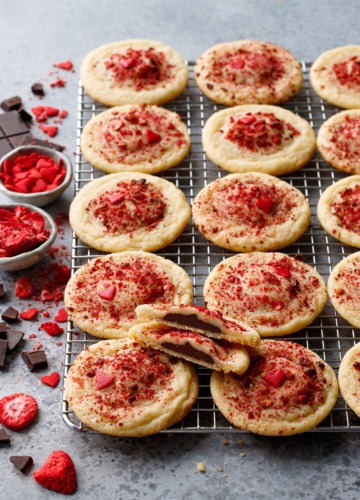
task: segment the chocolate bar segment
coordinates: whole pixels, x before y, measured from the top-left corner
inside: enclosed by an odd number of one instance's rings
[[[0,285],[0,299],[3,299],[5,295],[5,291],[4,286],[1,282]]]
[[[44,88],[43,89],[43,84],[38,82],[35,82],[31,87],[31,89],[34,95],[43,96],[45,95]]]
[[[7,326],[4,322],[0,322],[0,339],[7,339]]]
[[[6,340],[0,339],[0,371],[1,371],[5,368],[7,349],[8,351],[8,341]]]
[[[24,137],[31,135],[29,129],[23,120],[18,111],[14,110],[15,111],[10,111],[0,115],[0,157],[8,153],[13,149],[19,146]]]
[[[3,445],[10,444],[10,437],[6,431],[2,428],[0,428],[0,445]]]
[[[39,139],[35,137],[30,134],[22,136],[22,141],[20,145],[37,145],[50,148],[55,150],[61,152],[65,149],[64,146],[54,143],[51,141]]]
[[[33,464],[33,460],[31,456],[10,456],[9,459],[22,473],[25,473],[28,468]]]
[[[20,342],[24,336],[24,333],[20,331],[12,329],[8,329],[7,332],[8,350],[11,351],[15,349]]]
[[[3,110],[7,112],[20,109],[22,105],[22,101],[20,97],[19,96],[15,96],[2,101],[0,105]]]
[[[13,322],[17,320],[18,318],[18,312],[15,308],[11,307],[8,307],[2,314],[1,318],[4,320],[9,322]]]
[[[38,351],[27,351],[29,352],[23,351],[21,354],[23,360],[28,367],[31,372],[33,372],[39,370],[48,366],[46,355],[44,350],[40,350]]]

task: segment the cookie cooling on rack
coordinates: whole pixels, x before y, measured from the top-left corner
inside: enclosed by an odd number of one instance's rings
[[[194,72],[195,81],[202,92],[211,99],[218,103],[228,106],[253,103],[260,104],[276,104],[286,101],[298,93],[302,85],[302,67],[293,54],[281,47],[271,43],[251,40],[239,40],[231,42],[221,43],[210,48],[200,56],[195,65]]]
[[[263,251],[276,250],[282,248],[296,241],[306,230],[310,222],[310,206],[304,195],[298,190],[289,184],[275,177],[262,173],[251,172],[239,174],[231,174],[211,182],[199,192],[194,201],[192,209],[194,223],[204,237],[218,246],[239,252]]]
[[[142,347],[131,338],[114,340],[102,341],[88,347],[77,356],[66,377],[65,384],[65,396],[72,410],[82,423],[99,432],[116,436],[142,437],[156,433],[182,420],[190,410],[196,400],[198,392],[198,381],[194,367],[185,361],[171,359],[165,353]]]
[[[175,98],[185,90],[188,82],[188,69],[184,58],[170,47],[157,41],[138,39],[132,39],[106,44],[95,49],[85,56],[80,68],[80,76],[82,84],[89,95],[99,102],[109,106],[146,103],[151,104],[162,104]]]
[[[189,304],[192,300],[192,284],[190,278],[182,268],[171,261],[154,254],[140,251],[125,251],[92,259],[77,270],[67,284],[64,296],[64,303],[69,316],[78,327],[94,336],[102,338],[119,338],[127,336],[130,327],[141,322],[136,318],[135,311],[136,306],[145,303],[177,303]]]
[[[111,108],[93,117],[85,126],[81,135],[81,150],[86,159],[94,166],[108,173],[124,172],[142,172],[151,174],[166,170],[181,162],[189,152],[191,142],[187,127],[178,114],[157,106],[137,105],[125,105]]]
[[[154,251],[164,247],[173,242],[182,233],[190,219],[191,211],[190,207],[183,192],[172,183],[159,177],[134,172],[130,173],[109,174],[90,182],[83,187],[75,197],[70,206],[69,219],[72,228],[80,239],[88,245],[99,250],[107,252],[118,252],[126,250],[133,250]]]
[[[350,45],[332,49],[325,52],[318,57],[313,64],[310,71],[310,81],[316,93],[325,100],[337,106],[348,109],[355,108],[360,108],[360,45]]]
[[[253,252],[245,254],[238,254],[228,258],[221,262],[211,271],[204,284],[204,297],[206,306],[211,310],[220,311],[223,316],[243,320],[257,330],[261,337],[288,335],[300,330],[313,322],[323,309],[327,299],[326,284],[318,272],[311,266],[293,257],[281,253],[267,252]]]
[[[359,374],[360,370],[360,343],[358,343],[346,352],[340,364],[338,377],[340,392],[346,403],[356,414],[356,415],[360,417],[360,378]]]
[[[330,413],[336,402],[338,394],[338,385],[334,370],[316,354],[308,349],[294,342],[276,340],[263,340],[259,347],[249,348],[250,362],[250,368],[242,375],[226,374],[219,372],[212,372],[210,388],[212,396],[221,413],[236,427],[260,434],[271,436],[283,436],[296,434],[304,432],[316,426]]]

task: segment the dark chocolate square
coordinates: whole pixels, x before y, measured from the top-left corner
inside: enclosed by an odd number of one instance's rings
[[[1,138],[0,139],[0,158],[4,156],[10,152],[13,148],[5,137]]]
[[[7,349],[8,351],[8,341],[6,340],[0,339],[0,370],[2,370],[5,368]]]
[[[25,473],[28,468],[33,464],[33,460],[31,456],[10,456],[9,459],[22,473]]]
[[[8,329],[7,332],[8,350],[11,351],[15,349],[22,339],[24,335],[24,333],[20,331],[12,329]]]
[[[0,339],[7,339],[7,327],[6,323],[2,322],[0,322]]]
[[[1,318],[4,320],[9,322],[13,322],[17,320],[18,318],[18,312],[15,308],[11,307],[9,307],[2,313]]]
[[[10,437],[4,428],[0,428],[0,445],[3,445],[10,444]]]
[[[26,125],[21,118],[17,111],[11,111],[0,115],[0,127],[6,136],[11,136],[20,134],[30,131]]]
[[[20,109],[22,105],[22,101],[20,97],[18,96],[14,96],[3,101],[2,101],[0,105],[3,110],[7,112],[14,110],[18,110]]]
[[[39,370],[48,366],[46,355],[44,350],[40,350],[38,351],[27,351],[29,352],[23,351],[21,354],[23,360],[28,367],[31,372],[33,372]]]

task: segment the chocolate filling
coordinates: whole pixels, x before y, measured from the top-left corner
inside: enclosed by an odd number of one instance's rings
[[[166,342],[162,344],[163,347],[172,351],[186,355],[200,361],[203,361],[209,364],[213,365],[214,363],[212,357],[205,353],[197,350],[191,344],[187,342],[181,345],[173,344],[169,342]]]
[[[221,333],[221,329],[213,324],[205,322],[200,319],[194,314],[187,315],[183,315],[179,313],[169,313],[164,316],[164,321],[173,322],[182,325],[203,330],[206,330],[215,333]]]

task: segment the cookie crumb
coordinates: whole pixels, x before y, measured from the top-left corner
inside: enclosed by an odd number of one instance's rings
[[[240,457],[245,457],[246,455],[246,453],[242,452],[240,453]]]
[[[197,470],[200,472],[205,473],[206,471],[206,467],[204,463],[202,462],[198,462],[197,465]]]
[[[244,440],[243,439],[239,439],[237,442],[237,443],[239,446],[243,446],[244,444]]]
[[[222,442],[223,445],[226,446],[230,444],[230,442],[226,439],[225,438]]]
[[[217,470],[218,472],[222,472],[223,470],[224,469],[220,466],[217,466]]]

